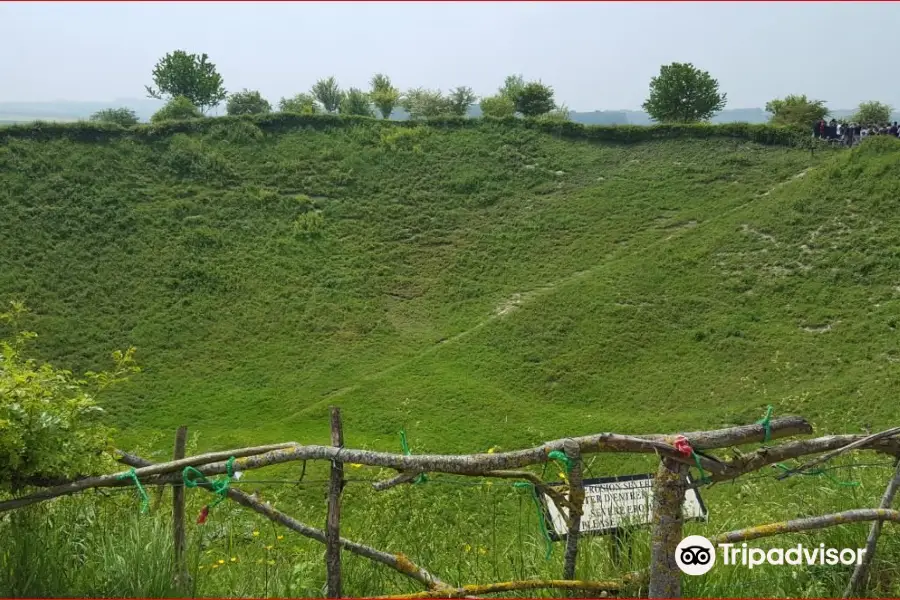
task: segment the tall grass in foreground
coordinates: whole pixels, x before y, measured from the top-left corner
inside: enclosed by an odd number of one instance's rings
[[[555,544],[549,560],[529,492],[496,482],[474,486],[460,480],[435,476],[426,483],[375,494],[365,485],[349,485],[345,494],[342,531],[343,536],[392,552],[402,552],[449,583],[460,584],[561,576],[563,544]],[[170,506],[167,499],[142,516],[133,488],[108,494],[65,498],[0,517],[0,595],[13,597],[82,596],[172,597],[180,594],[173,582]],[[208,523],[200,527],[189,520],[188,566],[192,580],[186,593],[198,596],[306,597],[323,595],[325,579],[323,548],[240,507],[226,502],[212,509]],[[854,508],[876,506],[891,468],[887,463],[875,468],[833,471],[834,478],[799,477],[782,482],[759,478],[740,483],[715,486],[702,492],[710,510],[709,523],[688,523],[685,534],[711,535],[744,526]],[[717,565],[707,576],[683,578],[685,596],[796,597],[839,596],[853,568],[844,566],[762,567],[751,569]],[[645,568],[649,560],[649,531],[636,531],[617,565],[611,561],[607,537],[587,537],[582,540],[577,572],[579,579],[609,579],[623,572]],[[393,571],[344,552],[344,594],[358,596],[418,591],[416,585]],[[854,524],[811,533],[757,540],[749,545],[766,548],[795,546],[862,547],[869,524]],[[314,483],[301,493],[289,488],[264,492],[264,497],[299,520],[321,526],[325,519],[324,484]],[[900,591],[900,541],[888,523],[880,541],[869,595],[896,596]],[[198,492],[188,492],[188,517],[193,517],[210,497]],[[551,591],[537,591],[534,595],[559,596]],[[839,485],[853,479],[859,486]]]

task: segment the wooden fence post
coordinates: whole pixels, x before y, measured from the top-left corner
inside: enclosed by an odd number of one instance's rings
[[[582,463],[579,445],[573,440],[566,440],[564,444],[564,450],[572,465],[569,475],[569,488],[568,499],[573,506],[578,508],[577,512],[570,509],[567,526],[568,530],[564,560],[563,580],[575,580],[575,574],[580,533],[581,513],[585,495],[583,485]]]
[[[649,591],[649,598],[676,598],[681,596],[681,573],[675,561],[675,550],[683,535],[683,520],[682,507],[687,484],[686,478],[688,467],[671,459],[663,458],[653,484],[653,527],[651,537],[651,557]]]
[[[872,523],[865,548],[865,553],[861,562],[856,566],[842,598],[849,598],[854,595],[860,590],[868,572],[869,567],[874,556],[878,539],[883,525],[883,521],[876,521]],[[885,509],[890,509],[893,503],[896,494],[900,488],[900,459],[896,464],[896,470],[883,495],[880,508]]]
[[[176,483],[172,485],[173,493],[173,528],[176,586],[183,591],[189,588],[189,575],[186,568],[184,557],[186,545],[185,514],[185,489],[183,483]],[[187,430],[187,426],[181,426],[177,429],[174,446],[173,460],[178,460],[185,457]]]
[[[327,580],[327,598],[340,598],[342,594],[341,583],[340,526],[340,507],[342,490],[344,485],[343,470],[343,462],[334,459],[331,466],[326,529],[326,558]],[[343,436],[340,409],[336,407],[331,407],[331,439],[332,445],[339,448],[343,448]]]

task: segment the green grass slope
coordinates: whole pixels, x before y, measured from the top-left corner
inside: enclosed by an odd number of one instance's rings
[[[853,151],[819,152],[764,145],[723,135],[661,136],[635,143],[598,142],[506,123],[417,126],[350,121],[339,126],[272,129],[226,118],[172,135],[152,128],[108,132],[91,142],[24,128],[0,140],[0,298],[28,302],[37,355],[74,370],[104,368],[110,351],[134,344],[146,371],[102,398],[122,432],[120,444],[166,447],[174,426],[185,423],[202,436],[189,450],[265,441],[328,442],[328,405],[343,406],[347,444],[398,450],[397,431],[405,427],[414,451],[476,451],[598,431],[668,432],[756,421],[770,403],[777,414],[798,413],[811,418],[819,433],[896,425],[898,360],[900,141],[872,138]],[[548,561],[527,493],[497,481],[477,487],[436,475],[426,484],[373,493],[370,469],[351,469],[341,533],[390,551],[400,551],[456,584],[559,575],[562,560],[559,546]],[[22,595],[97,594],[168,595],[168,511],[139,516],[133,488],[99,502],[88,496],[45,505],[41,531],[10,534],[42,546],[9,554],[43,575],[18,581],[28,569],[0,568],[0,583]],[[325,579],[320,547],[270,530],[261,520],[225,503],[214,510],[209,524],[189,530],[197,595],[317,595]],[[883,457],[857,457],[830,476],[773,480],[768,472],[703,490],[711,520],[687,525],[687,532],[708,535],[758,523],[876,505],[893,466]],[[841,593],[850,569],[727,569],[685,581],[685,594],[696,596],[833,596]],[[290,477],[285,487],[244,478],[240,483],[310,524],[324,522],[323,468],[312,467],[302,487],[293,466],[260,477]],[[578,576],[601,579],[646,566],[650,539],[637,531],[629,566],[611,564],[603,537],[583,540]],[[362,596],[415,590],[409,583],[348,556],[345,593]],[[888,535],[881,543],[869,595],[896,596],[898,543]],[[771,542],[861,546],[868,526],[859,524]],[[652,471],[653,458],[590,460],[590,476]],[[121,555],[145,556],[127,564],[157,574],[147,581],[121,567]],[[190,515],[208,498],[189,493]]]
[[[373,443],[405,426],[447,447],[520,441],[530,425],[561,435],[598,427],[680,427],[690,415],[714,425],[738,408],[767,402],[761,395],[719,386],[759,370],[760,351],[769,362],[773,347],[726,334],[755,315],[767,321],[766,306],[741,307],[751,299],[734,274],[717,273],[715,263],[736,258],[741,250],[715,257],[688,249],[714,239],[765,248],[757,236],[732,230],[731,220],[783,199],[793,177],[824,160],[823,155],[729,139],[673,139],[621,146],[563,139],[525,128],[490,123],[458,129],[361,124],[337,129],[266,134],[243,122],[149,141],[118,139],[105,142],[7,140],[0,148],[0,201],[5,219],[0,235],[0,295],[23,300],[32,308],[40,355],[75,370],[103,367],[110,350],[134,344],[147,371],[108,400],[114,419],[127,433],[188,423],[213,439],[320,439],[326,432],[325,410],[330,402],[345,405],[350,440]],[[801,392],[782,379],[778,392]],[[803,339],[835,340],[837,332]],[[682,415],[669,425],[662,415]],[[791,338],[803,337],[792,322]]]

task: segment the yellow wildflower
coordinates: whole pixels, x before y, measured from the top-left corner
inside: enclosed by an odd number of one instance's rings
[[[478,549],[478,553],[482,555],[486,555],[488,550],[483,547],[479,547]]]
[[[220,559],[217,561],[219,565],[221,565],[225,563],[226,562],[222,559]]]
[[[465,544],[464,547],[465,552],[471,552],[472,548],[471,545],[467,544]]]
[[[252,534],[253,536],[258,537],[260,534],[260,532],[258,531],[253,531]]]
[[[491,454],[495,453],[498,448],[499,447],[494,446],[487,450],[488,455],[489,454]]]
[[[284,538],[284,536],[282,535],[278,535],[276,539],[279,540],[283,540]]]
[[[213,569],[215,569],[219,568],[219,565],[218,564],[215,564],[211,565],[212,570]]]
[[[264,548],[268,551],[269,550],[271,550],[275,547],[272,545],[268,545]]]
[[[360,464],[351,463],[350,466],[355,469],[361,468],[364,465]]]
[[[235,563],[233,562],[237,562],[237,557],[232,557],[230,560],[230,562]]]

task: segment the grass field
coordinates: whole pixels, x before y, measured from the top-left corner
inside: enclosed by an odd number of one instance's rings
[[[104,398],[123,446],[168,451],[175,426],[189,424],[200,450],[274,441],[328,442],[328,406],[342,406],[347,444],[396,451],[404,427],[415,452],[511,449],[553,438],[605,431],[632,433],[674,432],[753,422],[772,404],[776,414],[804,414],[822,434],[896,425],[899,228],[894,217],[900,184],[900,142],[876,138],[848,152],[799,150],[730,139],[671,139],[624,145],[562,139],[522,127],[487,123],[463,129],[362,124],[342,129],[265,134],[247,123],[147,142],[122,139],[99,143],[10,139],[0,146],[0,297],[27,302],[36,355],[77,372],[105,367],[111,350],[134,345],[145,372]],[[392,547],[457,584],[559,572],[560,552],[546,562],[529,501],[513,488],[470,489],[440,483],[348,498],[349,537]],[[221,505],[222,519],[191,538],[197,546],[197,594],[318,595],[323,579],[320,550],[300,543],[270,564],[251,532],[264,526]],[[712,521],[693,530],[714,531],[837,508],[875,505],[888,475],[883,469],[860,469],[840,475],[864,483],[849,489],[812,477],[790,484],[759,481],[708,490]],[[134,517],[135,497],[118,493],[102,510],[76,498],[44,511],[109,511],[129,533],[90,533],[84,517],[62,519],[81,530],[93,564],[74,587],[81,594],[121,591],[118,543],[164,516]],[[797,577],[769,570],[690,581],[685,593],[700,595],[832,595],[841,591],[847,572],[810,570]],[[407,585],[348,558],[352,594],[385,593]],[[321,523],[324,484],[281,493],[294,514]],[[593,577],[614,575],[601,539],[592,542],[578,568]],[[652,470],[651,461],[597,459],[595,475]],[[866,527],[854,526],[815,536],[861,546]],[[890,559],[880,562],[878,594],[898,594]],[[52,593],[61,583],[48,576],[16,587],[23,594]],[[131,595],[169,595],[134,575]],[[54,546],[62,557],[77,536],[60,529]],[[402,516],[410,525],[396,529],[384,515]],[[164,541],[147,552],[164,560]],[[221,553],[225,565],[202,562]],[[487,511],[473,511],[480,493]]]

